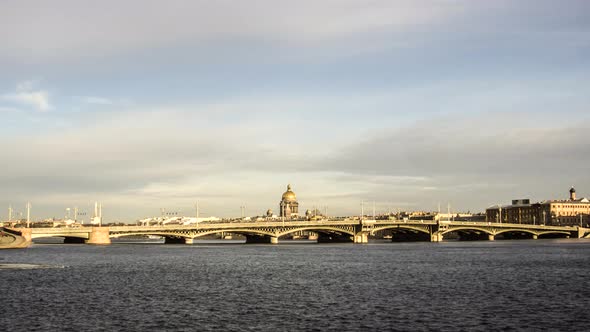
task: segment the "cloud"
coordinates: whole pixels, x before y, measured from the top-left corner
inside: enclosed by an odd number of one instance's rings
[[[557,115],[532,122],[529,114],[507,113],[487,113],[475,115],[438,116],[417,121],[393,130],[347,132],[348,139],[329,145],[329,153],[318,147],[323,141],[303,142],[296,137],[313,136],[314,130],[303,127],[291,134],[294,123],[274,124],[272,129],[258,117],[240,119],[238,123],[219,122],[209,114],[207,122],[201,122],[207,112],[219,109],[217,105],[180,108],[160,108],[97,115],[83,126],[24,137],[7,137],[0,142],[0,161],[5,165],[0,176],[0,198],[9,194],[14,199],[38,200],[46,204],[80,204],[101,199],[110,207],[112,216],[135,218],[150,213],[149,207],[175,206],[188,208],[199,196],[208,207],[208,213],[219,215],[236,215],[230,207],[248,204],[253,212],[275,206],[285,183],[293,182],[305,207],[326,204],[334,214],[356,214],[360,199],[375,200],[380,207],[431,208],[438,202],[452,201],[454,208],[478,210],[495,203],[495,197],[528,197],[532,192],[544,199],[564,185],[590,186],[584,174],[590,158],[586,136],[590,123],[577,117],[562,119]],[[16,158],[20,163],[9,163]]]
[[[544,115],[545,119],[533,119],[536,116],[530,113],[502,112],[492,112],[473,115],[459,114],[434,117],[417,121],[409,126],[391,131],[385,130],[373,134],[361,142],[344,148],[330,160],[326,160],[326,169],[339,169],[353,173],[366,173],[390,176],[415,176],[419,177],[450,176],[456,177],[467,176],[500,176],[504,175],[533,177],[550,172],[565,175],[582,171],[590,161],[590,148],[586,134],[590,126],[590,119],[578,116],[572,116],[576,120],[563,118],[560,114]]]
[[[289,1],[259,0],[249,2],[225,0],[217,1],[188,1],[178,0],[162,3],[134,0],[123,3],[116,1],[104,1],[99,5],[89,7],[77,1],[69,0],[59,0],[48,4],[28,5],[24,2],[9,1],[0,3],[0,39],[4,40],[3,49],[9,54],[39,58],[61,56],[65,57],[85,55],[99,56],[135,50],[155,49],[172,45],[201,45],[205,43],[242,40],[240,41],[316,47],[352,38],[360,42],[367,33],[400,32],[420,28],[442,21],[463,13],[463,6],[436,1],[418,4],[413,1],[401,0],[396,1],[382,0],[362,2],[352,0],[324,1],[303,0],[295,3]],[[19,38],[14,38],[14,31],[18,31]],[[365,45],[375,47],[374,42]],[[117,7],[118,11],[112,11],[113,6]]]
[[[86,103],[88,104],[103,105],[112,105],[113,103],[113,101],[109,99],[101,97],[89,96],[85,96],[87,97],[81,97],[81,100]]]
[[[33,91],[29,92],[20,92],[13,94],[4,95],[3,99],[7,100],[12,101],[33,107],[39,111],[46,111],[51,109],[49,102],[49,95],[47,91]]]
[[[50,3],[32,3],[28,1],[0,1],[0,38],[3,42],[2,57],[25,63],[29,59],[45,61],[77,58],[81,59],[133,53],[157,52],[182,47],[184,51],[199,55],[221,44],[230,45],[229,54],[241,49],[264,45],[287,49],[287,53],[305,54],[309,49],[316,53],[328,52],[331,56],[346,56],[359,52],[420,46],[426,40],[452,45],[457,39],[469,44],[488,43],[488,39],[496,39],[504,43],[514,43],[515,47],[531,38],[544,45],[550,42],[588,46],[585,29],[580,29],[588,19],[588,5],[586,1],[570,1],[566,7],[552,2],[524,1],[498,1],[378,0],[368,1],[346,0],[301,0],[296,2],[271,0],[237,1],[226,0],[212,1],[173,0],[164,2],[148,2],[137,0],[119,1],[107,0],[90,7],[80,1],[70,0],[57,0]],[[535,13],[523,19],[531,10]]]
[[[207,213],[226,216],[238,215],[240,206],[246,204],[254,214],[275,207],[286,183],[293,183],[303,208],[329,204],[331,213],[341,215],[358,213],[360,200],[375,201],[379,210],[388,207],[432,209],[440,202],[451,202],[454,209],[478,211],[503,199],[522,197],[554,198],[562,186],[590,187],[584,168],[589,163],[586,133],[590,127],[585,110],[588,101],[584,81],[570,78],[513,82],[509,84],[488,80],[483,83],[449,81],[351,96],[255,95],[191,104],[157,106],[151,105],[119,107],[118,103],[104,112],[82,112],[74,114],[52,114],[51,119],[40,123],[42,130],[11,134],[0,132],[0,163],[4,164],[0,180],[0,205],[8,200],[32,201],[57,207],[101,200],[108,207],[109,215],[130,219],[156,213],[159,207],[191,207],[197,198],[208,206]],[[58,128],[54,124],[61,120],[68,122]]]
[[[52,107],[49,102],[49,94],[46,90],[38,89],[35,87],[39,81],[25,81],[18,84],[14,93],[5,94],[0,96],[0,100],[3,100],[27,106],[32,107],[37,110],[43,112],[50,110]]]
[[[18,91],[30,91],[34,89],[40,82],[40,80],[38,79],[32,79],[34,80],[29,80],[23,81],[18,83],[16,89]]]
[[[6,107],[0,106],[0,113],[11,113],[18,112],[21,111],[17,108],[11,107]]]

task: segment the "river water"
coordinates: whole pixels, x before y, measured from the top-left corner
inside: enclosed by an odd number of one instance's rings
[[[26,250],[5,250],[0,252],[0,277],[2,281],[0,309],[0,330],[9,331],[157,331],[161,330],[176,331],[285,331],[306,330],[329,331],[387,330],[398,331],[441,330],[451,331],[520,330],[590,331],[590,240],[521,240],[515,241],[423,243],[320,244],[283,242],[278,245],[219,244],[203,242],[193,245],[169,245],[149,243],[116,243],[109,246],[92,246],[80,244],[36,244]],[[17,266],[12,263],[37,264],[42,266]]]

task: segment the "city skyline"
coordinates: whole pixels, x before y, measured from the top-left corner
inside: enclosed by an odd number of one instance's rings
[[[33,204],[33,217],[61,217],[66,207],[91,207],[96,200],[103,203],[106,218],[132,220],[158,214],[161,208],[191,212],[196,199],[201,202],[204,215],[237,216],[244,204],[253,216],[277,208],[287,182],[293,185],[303,210],[326,204],[335,214],[358,215],[361,200],[375,203],[383,209],[432,210],[450,203],[454,210],[484,212],[487,207],[519,198],[544,199],[567,198],[566,190],[575,185],[580,197],[589,196],[590,146],[588,142],[590,91],[590,5],[584,1],[572,1],[566,6],[556,1],[487,2],[447,1],[300,2],[296,5],[271,1],[249,3],[219,2],[211,3],[174,1],[158,5],[129,0],[123,4],[106,1],[89,11],[81,2],[63,1],[25,6],[21,0],[0,3],[0,35],[3,45],[0,54],[0,163],[0,206],[23,210],[27,201]]]

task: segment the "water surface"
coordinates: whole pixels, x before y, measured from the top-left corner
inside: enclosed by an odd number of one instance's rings
[[[274,331],[315,330],[447,330],[548,330],[581,331],[589,329],[590,307],[590,240],[522,240],[516,241],[424,243],[320,244],[283,242],[278,245],[219,244],[204,242],[194,245],[166,245],[154,243],[118,243],[108,246],[92,246],[80,244],[36,244],[26,250],[5,250],[0,252],[0,264],[37,264],[64,268],[0,269],[2,284],[0,324],[9,331],[64,330],[73,331],[160,330],[197,331],[215,330]]]

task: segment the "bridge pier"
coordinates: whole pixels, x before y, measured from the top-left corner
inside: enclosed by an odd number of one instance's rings
[[[368,243],[368,233],[366,232],[358,232],[354,237],[354,243]]]
[[[488,240],[490,241],[494,241],[495,240],[495,236],[491,234],[488,234]]]
[[[185,244],[192,244],[194,243],[194,239],[192,238],[185,238]]]
[[[431,242],[442,242],[443,240],[443,235],[437,232],[431,235]]]
[[[109,227],[92,227],[88,240],[86,242],[87,244],[98,245],[106,245],[111,244],[111,240],[109,235],[110,231]]]
[[[538,235],[537,234],[533,234],[532,237],[532,239],[537,240],[538,239]]]

